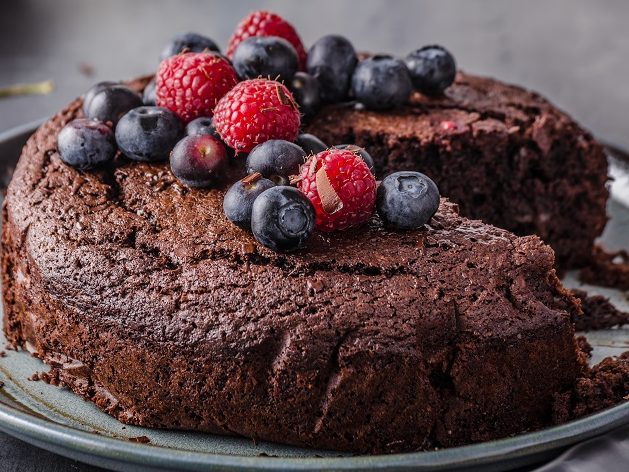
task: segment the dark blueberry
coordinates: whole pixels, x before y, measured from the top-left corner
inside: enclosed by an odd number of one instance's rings
[[[88,106],[91,101],[96,94],[106,88],[121,84],[118,82],[108,81],[104,81],[96,84],[89,89],[85,94],[83,98],[83,111],[85,115]]]
[[[321,98],[324,103],[338,102],[347,98],[350,87],[351,78],[357,63],[357,56],[353,46],[345,37],[334,35],[326,35],[317,40],[308,51],[307,60],[307,72],[315,78],[319,85]]]
[[[253,204],[251,219],[251,226],[253,234],[258,241],[265,247],[278,252],[289,252],[300,248],[312,234],[315,228],[316,212],[312,203],[304,194],[295,187],[285,186],[278,186],[266,190],[257,197]]]
[[[311,75],[304,72],[297,72],[292,79],[287,85],[299,107],[299,111],[303,115],[305,119],[310,119],[321,109],[321,100],[318,82]]]
[[[185,49],[189,50],[191,52],[202,52],[205,50],[215,51],[220,53],[220,49],[214,41],[209,38],[193,32],[185,32],[175,35],[169,43],[165,46],[160,55],[160,62],[172,56],[179,54]]]
[[[225,148],[219,140],[207,134],[197,134],[184,137],[174,147],[170,156],[170,166],[173,173],[179,180],[190,187],[203,188],[211,187],[218,182],[226,169],[228,160]]]
[[[281,81],[290,81],[298,69],[299,59],[294,47],[285,39],[272,36],[266,37],[250,37],[239,43],[234,52],[232,59],[234,69],[240,80],[253,79],[260,77],[275,79]]]
[[[335,145],[334,148],[341,149],[346,149],[351,151],[360,156],[370,169],[371,173],[375,176],[375,172],[374,163],[372,156],[363,148],[352,144],[342,144],[340,145]]]
[[[186,126],[186,135],[204,134],[208,135],[215,136],[217,132],[211,117],[199,117],[189,122]]]
[[[278,185],[288,185],[289,181],[289,176],[298,174],[300,165],[304,163],[306,155],[304,150],[297,144],[282,140],[277,139],[264,142],[252,149],[247,158],[246,165],[247,173],[252,174],[256,172],[260,173],[266,178]]]
[[[116,84],[102,89],[95,94],[89,102],[84,112],[85,117],[89,119],[96,119],[103,122],[110,122],[115,126],[123,115],[132,109],[143,105],[142,99],[139,94],[124,85]]]
[[[381,183],[377,191],[376,208],[381,218],[389,223],[402,228],[412,229],[421,227],[429,221],[438,209],[440,199],[439,190],[433,181],[423,174],[411,171],[401,171],[389,175]]]
[[[404,62],[389,56],[372,56],[358,64],[352,77],[352,90],[356,99],[365,105],[368,109],[379,110],[386,110],[405,103],[411,95],[413,88],[409,72]]]
[[[261,173],[254,173],[233,184],[224,196],[223,205],[224,213],[229,220],[236,225],[244,229],[251,230],[251,217],[253,204],[255,200],[261,193],[270,188],[276,186],[273,182],[262,177]]]
[[[121,118],[115,130],[115,137],[119,148],[130,159],[141,161],[159,161],[167,159],[174,146],[183,137],[184,127],[178,116],[168,109],[159,107],[141,106],[130,111]]]
[[[317,154],[329,148],[330,147],[317,137],[311,134],[305,133],[301,133],[297,136],[296,143],[303,149],[307,156],[313,154]]]
[[[186,125],[185,135],[204,134],[211,135],[220,141],[225,147],[227,154],[230,159],[235,156],[235,150],[224,143],[216,128],[213,123],[213,119],[210,117],[200,117],[193,120]]]
[[[456,75],[456,63],[454,58],[450,52],[443,47],[438,45],[431,45],[419,49],[412,52],[405,58],[405,62],[410,72],[414,88],[421,93],[427,95],[439,95],[453,83]]]
[[[143,92],[143,104],[147,106],[156,106],[156,84],[154,79],[148,83]]]
[[[106,124],[97,121],[85,119],[75,119],[64,126],[57,136],[57,148],[60,157],[63,162],[73,167],[80,169],[89,169],[113,159],[117,151],[117,148],[113,132]]]

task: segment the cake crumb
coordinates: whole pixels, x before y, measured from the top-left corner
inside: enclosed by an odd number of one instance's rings
[[[141,436],[137,437],[129,438],[128,440],[132,442],[140,443],[145,444],[150,443],[150,439],[146,436]]]
[[[584,331],[597,330],[619,326],[629,323],[629,313],[618,310],[607,298],[600,295],[589,296],[586,291],[578,289],[570,289],[571,294],[581,301],[581,307],[583,314],[579,317],[575,319],[575,329],[578,331]]]
[[[4,386],[4,382],[2,381],[0,381],[0,388],[2,388]]]
[[[37,381],[41,380],[40,376],[38,372],[35,372],[33,375],[27,378],[28,381]]]
[[[7,354],[5,350],[1,350],[3,351],[0,351],[0,358],[4,358],[7,357]]]
[[[591,263],[580,272],[580,278],[583,282],[606,286],[622,290],[629,290],[629,253],[625,250],[621,250],[617,252],[608,252],[599,245],[595,245],[593,249],[593,254]]]

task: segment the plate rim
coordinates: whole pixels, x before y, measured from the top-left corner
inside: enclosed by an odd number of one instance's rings
[[[0,430],[34,445],[68,457],[70,453],[80,454],[83,461],[96,465],[103,465],[103,459],[110,465],[135,465],[160,469],[195,470],[202,467],[208,470],[229,468],[233,470],[261,470],[312,471],[325,469],[344,470],[378,469],[383,470],[458,470],[500,464],[508,461],[513,465],[528,465],[557,456],[562,449],[608,432],[618,427],[629,424],[629,402],[621,404],[570,422],[536,431],[515,435],[511,437],[469,445],[436,450],[384,455],[365,455],[345,457],[271,457],[199,452],[150,444],[144,444],[86,431],[23,411],[4,402],[0,395]],[[5,142],[31,134],[49,118],[37,120],[0,132],[0,148]],[[598,138],[602,145],[612,153],[629,156],[622,146],[615,142]]]
[[[522,465],[538,462],[542,454],[546,453],[548,458],[558,455],[560,449],[606,433],[629,423],[629,403],[624,403],[591,415],[556,426],[497,440],[439,450],[380,455],[364,455],[349,457],[271,457],[197,452],[157,445],[139,443],[86,431],[48,419],[44,419],[6,404],[0,398],[0,429],[42,448],[42,442],[62,449],[48,449],[63,455],[67,451],[79,453],[85,458],[106,459],[115,463],[181,470],[196,470],[200,467],[228,467],[232,470],[260,470],[311,471],[331,469],[336,470],[360,470],[365,468],[385,470],[451,470],[517,461]],[[87,461],[96,465],[100,465],[96,462]]]

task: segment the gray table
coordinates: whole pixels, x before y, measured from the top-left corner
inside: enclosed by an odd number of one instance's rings
[[[360,50],[389,53],[401,56],[423,44],[442,43],[454,53],[461,68],[474,73],[493,76],[537,90],[598,135],[629,149],[629,136],[626,132],[629,106],[629,30],[626,23],[629,16],[629,3],[621,0],[491,1],[448,1],[440,2],[389,0],[345,1],[332,0],[304,1],[243,1],[239,2],[142,0],[132,2],[85,0],[30,1],[2,0],[0,4],[0,87],[22,82],[54,81],[56,87],[51,94],[14,97],[0,100],[0,132],[52,114],[98,81],[124,79],[155,71],[159,51],[172,35],[183,30],[197,31],[211,37],[224,47],[238,21],[253,9],[267,9],[279,13],[295,25],[307,46],[325,33],[344,34]],[[37,449],[0,432],[0,471],[26,471],[99,470]]]

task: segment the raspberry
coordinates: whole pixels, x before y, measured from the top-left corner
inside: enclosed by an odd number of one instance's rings
[[[229,42],[226,54],[228,58],[232,59],[233,53],[240,42],[249,37],[256,36],[274,36],[282,38],[288,41],[295,49],[299,58],[299,70],[305,70],[305,67],[307,54],[299,36],[292,25],[276,14],[265,11],[254,11],[239,23]]]
[[[376,180],[361,157],[352,151],[333,148],[319,153],[313,156],[301,167],[298,188],[311,200],[317,213],[316,228],[323,231],[329,232],[342,229],[363,223],[370,219],[374,212],[376,195]]]
[[[297,136],[300,124],[300,117],[298,107],[291,94],[285,86],[276,81],[265,79],[253,79],[240,82],[219,101],[215,109],[214,124],[223,141],[238,152],[250,152],[256,145],[272,139],[281,139],[294,142]]]
[[[172,111],[178,115],[185,124],[194,119],[203,116],[211,117],[218,101],[231,89],[237,84],[237,77],[233,69],[226,60],[216,53],[206,52],[197,53],[189,52],[173,56],[160,63],[156,77],[156,104]]]

